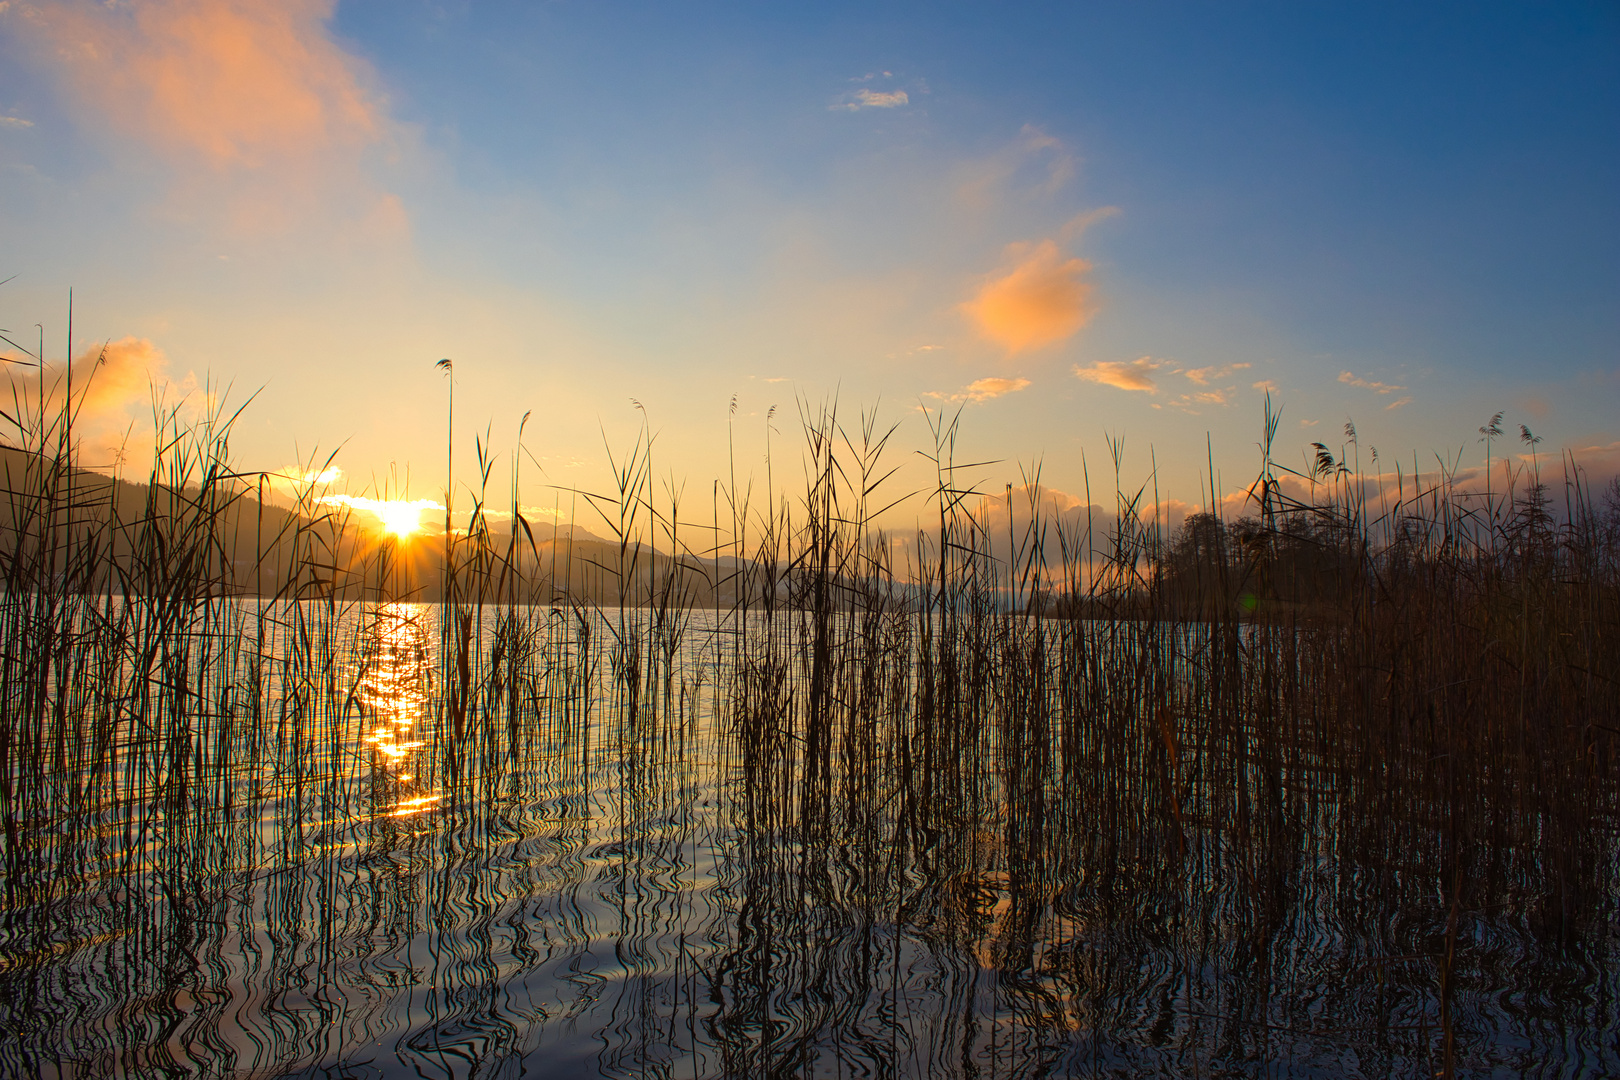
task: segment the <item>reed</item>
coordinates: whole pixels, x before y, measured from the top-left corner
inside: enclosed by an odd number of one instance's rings
[[[1312,1070],[1352,1052],[1368,1074],[1514,1067],[1561,1076],[1614,1067],[1620,634],[1620,485],[1594,493],[1572,459],[1562,463],[1563,499],[1550,497],[1535,436],[1481,494],[1444,469],[1363,472],[1354,431],[1296,471],[1274,459],[1277,419],[1268,401],[1252,503],[1236,521],[1203,514],[1168,532],[1152,481],[1128,486],[1125,447],[1111,443],[1115,512],[1076,524],[1042,506],[1039,466],[1026,468],[1022,492],[981,493],[956,455],[959,416],[929,414],[931,491],[891,491],[894,426],[801,401],[803,491],[785,495],[768,460],[763,497],[735,472],[714,484],[709,522],[690,519],[679,483],[658,481],[647,412],[607,491],[578,492],[610,543],[546,546],[518,497],[523,424],[511,466],[509,531],[492,507],[490,432],[476,437],[465,529],[446,529],[432,605],[396,604],[406,568],[310,490],[285,514],[264,503],[265,479],[230,468],[231,413],[157,406],[154,466],[144,487],[76,470],[70,428],[84,385],[14,397],[0,542],[0,758],[5,892],[0,937],[0,1071],[42,1075],[269,1075],[336,1067],[390,1031],[401,1059],[458,1073],[532,1055],[558,1016],[595,1015],[603,942],[611,942],[614,1002],[592,1068],[609,1073],[796,1075],[832,1062],[907,1076]],[[878,523],[906,497],[927,506],[928,526],[900,546]],[[402,1023],[395,999],[414,985],[427,996]],[[513,1005],[540,984],[551,1004]]]

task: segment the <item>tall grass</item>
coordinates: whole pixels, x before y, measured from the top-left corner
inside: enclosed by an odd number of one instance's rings
[[[725,1075],[794,1074],[832,1054],[906,1072],[1118,1068],[1161,1050],[1190,1073],[1348,1045],[1389,1072],[1501,1060],[1502,979],[1538,980],[1544,991],[1514,1037],[1599,1065],[1613,1059],[1620,644],[1620,489],[1599,496],[1567,460],[1562,501],[1549,497],[1536,455],[1513,484],[1478,492],[1445,473],[1368,473],[1322,446],[1309,469],[1279,466],[1269,403],[1251,506],[1238,521],[1202,514],[1169,535],[1150,482],[1130,491],[1114,444],[1115,513],[1079,524],[1045,509],[1035,468],[1019,492],[981,493],[956,458],[957,418],[931,415],[929,526],[901,546],[877,524],[894,505],[891,426],[801,403],[803,490],[785,496],[768,461],[763,499],[733,474],[714,484],[707,522],[655,470],[650,425],[612,463],[613,489],[579,494],[611,541],[587,553],[544,543],[522,508],[514,456],[507,533],[491,517],[489,432],[477,439],[468,527],[444,531],[437,608],[414,616],[380,601],[398,568],[311,492],[267,531],[262,479],[230,468],[231,414],[158,409],[155,461],[138,508],[72,464],[73,389],[14,400],[0,559],[0,780],[5,840],[0,1059],[11,1068],[69,1073],[69,1058],[124,1075],[191,1069],[174,1050],[174,1025],[227,1025],[200,994],[230,949],[270,957],[266,984],[320,994],[343,979],[342,939],[399,935],[466,925],[447,1014],[489,1031],[491,1062],[522,1041],[513,1016],[471,990],[505,979],[491,953],[497,909],[523,928],[542,886],[511,868],[536,828],[532,807],[555,803],[559,850],[582,859],[591,817],[615,822],[622,969],[660,991],[615,1017],[642,1064],[708,1048]],[[379,748],[377,727],[397,721],[377,681],[404,676],[416,654],[432,655],[408,729],[424,745],[404,764]],[[294,1026],[261,1060],[289,1070],[328,1058],[285,1001]],[[427,853],[400,812],[429,806],[440,823]],[[347,894],[372,864],[391,867],[371,895]],[[908,1013],[910,998],[950,985],[938,1008]],[[51,1017],[41,1038],[12,1022],[33,1009]],[[225,1072],[236,1051],[216,1046],[202,1071]],[[695,910],[709,872],[718,916]],[[671,903],[653,927],[647,894]],[[577,911],[555,925],[589,935]]]

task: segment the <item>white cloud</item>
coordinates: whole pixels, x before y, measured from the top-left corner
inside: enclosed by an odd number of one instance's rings
[[[33,122],[29,120],[13,116],[0,116],[0,128],[26,129],[34,126]]]
[[[870,90],[862,87],[855,95],[858,103],[856,107],[885,108],[894,108],[909,104],[908,94],[903,90],[899,90],[887,92]]]
[[[907,94],[903,89],[889,92],[873,91],[864,88],[857,92],[856,96],[862,107],[885,108],[893,108],[909,104],[909,99]]]
[[[863,87],[853,93],[852,99],[830,105],[829,109],[835,111],[857,111],[867,108],[876,108],[889,109],[909,105],[909,97],[906,90],[876,91]]]
[[[274,478],[283,479],[291,483],[326,486],[336,482],[343,474],[343,469],[334,465],[330,465],[318,472],[297,466],[287,466],[270,474]]]
[[[341,494],[324,495],[316,501],[322,504],[337,505],[374,512],[379,510],[400,507],[406,507],[417,510],[434,510],[443,511],[446,507],[441,503],[430,499],[406,500],[380,500],[370,497]]]
[[[264,477],[272,493],[291,499],[299,499],[318,488],[329,488],[343,477],[344,471],[334,464],[327,463],[318,470],[302,465],[290,465],[266,472]]]

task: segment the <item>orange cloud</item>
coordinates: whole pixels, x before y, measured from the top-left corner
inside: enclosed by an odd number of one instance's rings
[[[1014,378],[989,377],[976,380],[965,389],[964,394],[969,400],[980,402],[1023,390],[1030,385],[1030,380],[1023,378]]]
[[[133,405],[150,403],[152,381],[160,377],[167,368],[167,358],[149,339],[126,337],[97,349],[86,350],[74,363],[75,379],[83,389],[79,415],[99,417],[114,413],[123,413]]]
[[[1054,241],[1047,240],[1035,247],[1009,272],[986,283],[975,298],[962,307],[974,319],[981,334],[1014,354],[1051,345],[1071,337],[1093,317],[1092,285],[1081,279],[1092,267],[1080,258],[1065,259]]]
[[[1194,369],[1187,369],[1181,372],[1189,380],[1199,385],[1209,385],[1211,379],[1224,379],[1230,377],[1234,372],[1246,369],[1252,366],[1249,362],[1242,362],[1222,367],[1210,366]]]
[[[1145,356],[1129,362],[1114,362],[1100,361],[1088,367],[1075,366],[1073,372],[1080,379],[1124,390],[1157,393],[1157,387],[1152,375],[1165,364]]]
[[[149,402],[151,382],[162,375],[168,364],[163,352],[147,339],[128,337],[88,348],[73,360],[71,371],[73,399],[77,403],[75,422],[98,418],[112,412],[124,412],[134,401]],[[68,387],[70,371],[59,361],[46,363],[42,372],[29,361],[29,365],[9,364],[5,366],[13,394],[22,402],[25,412],[37,407],[42,385],[47,408],[59,408]]]
[[[986,377],[974,381],[960,391],[948,395],[931,391],[927,396],[949,401],[961,401],[982,402],[1022,390],[1030,386],[1030,380],[1022,378]]]
[[[241,0],[156,0],[132,5],[96,5],[55,2],[33,6],[26,16],[51,43],[74,90],[124,131],[193,152],[214,167],[258,167],[289,154],[302,158],[341,145],[360,145],[377,140],[381,127],[377,107],[362,88],[360,64],[331,41],[324,28],[334,9],[331,0],[282,0],[274,5]]]
[[[149,427],[155,384],[162,385],[168,362],[163,352],[148,339],[128,337],[84,350],[71,364],[71,380],[74,405],[74,441],[87,465],[101,468],[123,455],[126,436],[138,420],[145,419]],[[20,410],[20,418],[37,418],[42,389],[48,420],[57,414],[69,388],[69,369],[60,362],[47,362],[42,372],[37,367],[4,365],[10,382],[6,411]],[[195,380],[189,376],[178,389],[183,393],[195,388]],[[21,436],[8,422],[5,436],[13,439]]]
[[[1386,395],[1407,388],[1403,386],[1368,380],[1354,375],[1351,371],[1341,371],[1338,377],[1338,381],[1343,384],[1370,390],[1381,395]]]
[[[364,153],[388,141],[392,133],[368,66],[335,43],[327,30],[334,0],[158,0],[116,5],[49,0],[17,10],[20,24],[43,44],[36,54],[55,59],[55,72],[92,125],[158,153],[182,187],[175,204],[189,215],[223,194],[226,218],[241,232],[270,232],[336,203],[338,211],[368,229],[398,229],[396,207],[360,174]]]
[[[1182,394],[1167,403],[1168,407],[1182,411],[1192,415],[1201,415],[1201,407],[1210,406],[1226,406],[1230,404],[1235,387],[1229,387],[1188,394]],[[1165,407],[1155,403],[1151,408],[1158,409]]]

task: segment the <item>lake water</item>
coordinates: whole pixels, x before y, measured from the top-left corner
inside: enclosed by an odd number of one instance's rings
[[[1619,939],[1613,901],[1550,922],[1531,856],[1503,853],[1507,884],[1459,903],[1433,871],[1444,823],[1416,818],[1388,834],[1386,859],[1357,857],[1332,768],[1305,751],[1279,756],[1273,808],[1266,750],[1235,751],[1262,779],[1194,774],[1191,734],[1167,733],[1169,786],[1157,786],[1158,727],[1065,727],[1066,693],[1108,695],[1107,670],[1080,687],[1049,657],[994,657],[1001,670],[946,719],[919,724],[937,685],[915,622],[843,623],[829,649],[836,677],[814,687],[814,643],[788,614],[774,627],[694,612],[684,626],[655,626],[649,613],[530,612],[507,631],[508,674],[492,658],[499,616],[489,613],[460,693],[456,645],[431,606],[392,605],[304,619],[280,611],[262,636],[252,608],[234,608],[235,644],[193,658],[197,702],[181,727],[116,721],[120,752],[67,759],[104,763],[93,779],[65,777],[22,828],[0,945],[0,1076],[574,1077],[1435,1076],[1450,1051],[1457,1076],[1620,1075]],[[1592,869],[1600,889],[1617,892],[1612,856]]]

